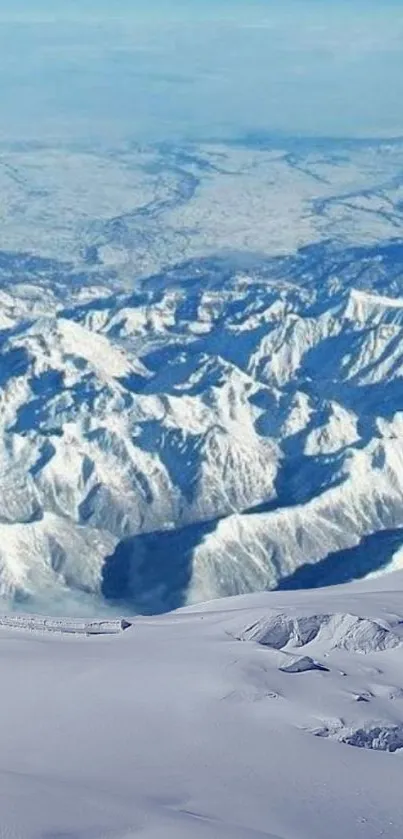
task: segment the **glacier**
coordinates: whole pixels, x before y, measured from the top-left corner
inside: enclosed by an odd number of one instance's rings
[[[0,820],[2,835],[28,839],[40,837],[179,839],[339,839],[341,834],[353,839],[398,839],[402,836],[401,765],[403,750],[403,647],[402,571],[376,579],[318,591],[266,592],[212,601],[159,616],[133,616],[122,631],[119,621],[89,621],[16,616],[0,617],[2,684],[0,699],[1,776],[0,793]]]

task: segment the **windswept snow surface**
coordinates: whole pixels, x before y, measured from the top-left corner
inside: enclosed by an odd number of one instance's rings
[[[66,613],[77,602],[120,604],[133,611],[155,613],[215,597],[265,589],[333,584],[401,565],[403,538],[403,237],[403,142],[255,140],[241,142],[151,146],[123,143],[115,148],[3,146],[0,161],[1,223],[0,246],[0,596],[21,608]]]
[[[402,786],[403,778],[403,576],[398,572],[378,579],[324,590],[246,595],[192,607],[160,617],[135,617],[124,633],[89,636],[70,633],[74,622],[66,622],[69,633],[51,632],[20,616],[18,628],[0,622],[1,691],[0,696],[0,836],[15,839],[104,839],[258,839],[379,839],[401,839],[403,832]]]

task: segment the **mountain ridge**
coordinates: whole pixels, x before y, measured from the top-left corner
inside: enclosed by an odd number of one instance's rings
[[[116,213],[116,191],[106,181],[101,216],[91,223],[78,202],[75,225],[71,226],[73,200],[84,200],[74,178],[73,154],[69,184],[54,187],[64,244],[58,259],[49,252],[51,216],[41,222],[38,203],[37,228],[25,216],[13,220],[14,242],[27,230],[35,247],[32,253],[4,250],[0,255],[0,488],[2,492],[0,591],[8,601],[29,602],[87,596],[99,602],[129,601],[133,609],[150,611],[214,596],[283,585],[311,564],[320,574],[331,556],[355,557],[361,543],[372,546],[366,563],[352,561],[352,574],[395,565],[402,523],[403,467],[402,440],[403,316],[401,268],[403,240],[397,237],[400,216],[399,143],[390,151],[382,145],[346,149],[346,159],[304,149],[298,158],[256,149],[222,148],[208,148],[175,154],[175,173],[171,171],[173,149],[125,152],[136,194],[121,194],[122,215]],[[228,188],[240,203],[232,221],[228,209]],[[384,542],[377,560],[376,536],[383,532],[396,534]],[[256,228],[257,239],[239,247],[242,236]],[[263,251],[262,207],[267,224],[267,251]],[[311,177],[325,166],[326,178]],[[184,189],[191,172],[192,190]],[[88,169],[98,160],[88,155]],[[273,190],[261,186],[272,178]],[[23,179],[29,192],[29,171]]]

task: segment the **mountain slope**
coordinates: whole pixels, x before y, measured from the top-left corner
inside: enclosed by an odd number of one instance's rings
[[[267,282],[265,276],[228,275],[223,288],[214,293],[203,269],[190,291],[180,278],[171,287],[103,300],[101,321],[93,321],[97,301],[60,316],[30,321],[23,329],[5,331],[1,360],[2,460],[4,464],[3,503],[3,593],[31,594],[45,575],[49,586],[68,585],[99,594],[102,588],[102,565],[109,553],[108,576],[113,570],[113,551],[118,542],[133,568],[148,549],[140,534],[160,533],[159,557],[175,529],[174,551],[188,551],[187,528],[195,528],[187,561],[193,566],[185,599],[191,600],[274,586],[304,563],[320,561],[333,552],[353,547],[371,533],[403,527],[403,452],[400,433],[403,360],[403,306],[400,299],[349,289],[328,296],[325,308],[322,289],[308,289],[291,279]],[[79,540],[97,532],[99,557],[90,571]],[[128,574],[127,590],[114,586],[115,593],[143,607]],[[152,604],[153,589],[160,608],[165,605],[157,572],[155,583],[146,598]],[[65,528],[78,535],[74,537],[65,556]],[[209,522],[206,534],[198,541],[197,526]],[[25,560],[33,540],[42,547],[31,551],[31,562]]]
[[[401,543],[403,496],[402,403],[403,353],[402,242],[399,238],[401,145],[397,144],[353,144],[341,150],[325,143],[291,150],[232,146],[110,152],[119,174],[120,198],[107,180],[101,197],[93,178],[84,213],[81,182],[74,180],[74,152],[68,153],[70,179],[63,190],[55,185],[55,206],[44,219],[38,204],[35,220],[9,210],[3,234],[30,241],[31,252],[0,250],[0,461],[1,595],[30,607],[71,597],[129,601],[131,610],[156,611],[209,597],[296,583],[303,571],[316,586],[323,575],[335,582],[396,565]],[[50,230],[57,223],[63,231],[63,255],[52,250]],[[26,159],[12,159],[27,184]],[[85,158],[89,169],[101,153]],[[237,203],[228,215],[229,193]],[[28,153],[43,161],[43,149]]]

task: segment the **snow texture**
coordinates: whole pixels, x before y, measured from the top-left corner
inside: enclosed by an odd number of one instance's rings
[[[206,839],[340,839],[340,835],[355,839],[401,839],[403,828],[401,797],[403,773],[403,671],[401,647],[387,643],[379,628],[403,641],[403,577],[399,572],[378,579],[325,590],[252,594],[194,606],[163,616],[131,618],[125,633],[88,635],[88,622],[56,620],[39,622],[29,616],[0,622],[0,665],[3,683],[0,695],[0,836],[22,839],[73,837],[77,839],[189,839],[197,836]],[[121,626],[117,621],[107,628],[112,633]]]

